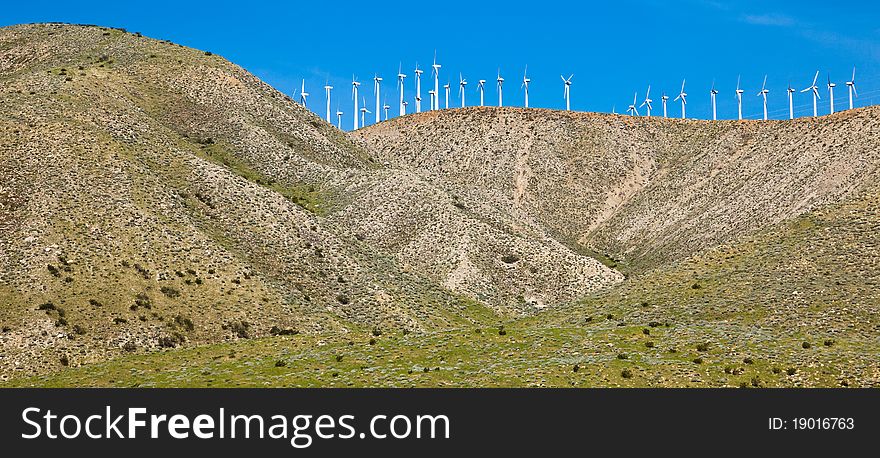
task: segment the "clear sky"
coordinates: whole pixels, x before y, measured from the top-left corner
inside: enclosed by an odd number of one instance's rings
[[[670,95],[669,115],[679,116],[680,105],[672,100],[687,77],[688,117],[710,118],[709,92],[714,78],[718,91],[718,118],[736,118],[735,87],[738,73],[742,75],[745,118],[761,117],[760,85],[767,73],[770,118],[783,118],[788,116],[786,89],[790,83],[798,90],[808,87],[816,70],[820,70],[820,115],[829,112],[826,76],[836,82],[835,97],[838,111],[848,106],[846,81],[850,79],[853,66],[857,67],[858,106],[880,103],[880,2],[801,1],[797,2],[696,0],[683,1],[621,0],[610,2],[377,1],[373,2],[194,2],[155,0],[145,2],[51,1],[4,2],[0,24],[55,21],[112,26],[214,52],[240,65],[289,95],[305,77],[309,107],[324,116],[324,81],[334,86],[332,107],[342,104],[344,129],[352,126],[351,78],[354,73],[362,83],[361,92],[370,100],[374,72],[384,77],[383,88],[393,115],[397,112],[395,80],[399,62],[408,76],[405,87],[410,113],[413,109],[415,62],[427,69],[422,81],[423,109],[427,109],[431,58],[436,48],[441,70],[441,86],[449,80],[456,90],[460,71],[468,81],[467,105],[478,104],[477,79],[487,79],[486,103],[497,104],[494,81],[498,67],[505,78],[504,105],[523,105],[520,83],[527,63],[531,80],[530,107],[564,108],[562,75],[574,74],[571,96],[573,110],[623,113],[638,91],[640,104],[649,83],[656,114],[660,114],[660,96],[664,91]],[[795,95],[796,115],[812,114],[811,97],[799,92]],[[459,105],[455,89],[449,105]]]

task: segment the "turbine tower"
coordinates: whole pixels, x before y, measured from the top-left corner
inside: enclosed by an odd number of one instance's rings
[[[409,102],[405,101],[403,103],[403,114],[406,114],[406,107],[408,106]]]
[[[399,115],[401,116],[405,115],[404,94],[404,82],[407,75],[402,73],[402,63],[399,66],[399,71],[397,76],[398,80],[399,98]]]
[[[337,114],[337,129],[338,127],[341,131],[341,120],[343,114],[344,114],[337,106],[336,116]]]
[[[665,118],[669,117],[667,115],[667,102],[669,98],[669,96],[665,94],[665,91],[661,97],[661,98],[663,110],[663,117]]]
[[[811,86],[810,86],[800,91],[803,92],[811,91],[813,94],[813,117],[818,117],[817,108],[817,100],[820,99],[818,88],[816,85],[816,82],[820,71],[817,71]]]
[[[378,76],[374,74],[374,83],[375,105],[375,111],[376,123],[380,122],[380,84],[383,78]]]
[[[361,84],[353,76],[352,87],[352,95],[354,103],[353,119],[353,127],[355,131],[359,128],[358,121],[358,88]]]
[[[497,79],[498,99],[498,106],[501,107],[503,106],[503,92],[502,90],[503,86],[504,78],[501,77],[500,73],[500,69],[499,67]]]
[[[686,120],[686,98],[687,94],[684,90],[686,80],[683,80],[681,89],[679,95],[673,101],[681,100],[682,107],[681,112],[681,118]]]
[[[437,100],[435,104],[435,110],[439,105],[439,70],[442,66],[436,63],[436,49],[434,55],[434,60],[432,66],[432,72],[434,79],[434,93]],[[448,108],[448,102],[447,105]]]
[[[527,66],[526,64],[523,80],[521,87],[522,90],[524,87],[525,104],[525,108],[529,108],[529,91],[528,87],[531,80],[527,77]]]
[[[834,87],[836,87],[836,83],[832,82],[830,79],[830,73],[828,76],[827,85],[829,93],[830,105],[830,114],[834,114]]]
[[[466,106],[465,101],[465,88],[468,83],[462,76],[460,72],[460,81],[459,85],[460,89],[459,91],[461,100],[461,107],[463,108]]]
[[[710,96],[712,108],[712,119],[717,121],[717,112],[716,101],[717,95],[719,91],[715,89],[715,82],[713,79],[712,86],[710,92]]]
[[[637,99],[637,93],[638,92],[634,93],[634,98],[632,104],[630,104],[627,110],[627,112],[629,112],[631,116],[637,116],[638,112],[636,107]]]
[[[302,87],[300,95],[300,103],[305,107],[307,107],[307,98],[310,94],[305,91],[305,86],[304,88],[305,83],[303,78],[302,83]]]
[[[365,120],[365,116],[367,113],[371,113],[366,107],[366,102],[364,97],[363,99],[363,107],[360,108],[361,117],[361,121],[362,127],[366,127]]]
[[[430,109],[431,111],[435,110],[435,91],[432,89],[428,91],[430,99]]]
[[[565,76],[560,75],[560,77],[564,83],[564,97],[566,105],[566,111],[570,111],[570,91],[571,81],[573,74],[567,79],[563,77]]]
[[[789,119],[794,119],[793,102],[793,93],[797,91],[791,87],[790,83],[787,90],[788,96],[789,108],[789,112],[790,116]]]
[[[383,108],[385,116],[385,120],[386,122],[389,118],[388,114],[391,107],[387,104],[387,98],[384,104],[382,108]]]
[[[326,121],[331,124],[331,91],[333,88],[333,86],[329,85],[329,80],[324,87],[326,94]]]
[[[416,106],[415,108],[417,113],[421,112],[421,84],[420,86],[421,75],[424,71],[420,70],[417,62],[414,72],[416,80],[416,91],[415,102]]]
[[[742,95],[744,91],[740,86],[740,76],[738,76],[737,83],[736,93],[736,97],[738,102],[738,119],[741,120],[743,119],[742,114]]]
[[[646,106],[647,108],[647,117],[651,117],[652,104],[653,100],[649,98],[650,90],[651,86],[649,84],[646,94],[646,96],[640,107]]]
[[[767,94],[770,92],[766,88],[767,75],[766,74],[763,82],[761,91],[756,94],[763,97],[763,120],[768,120],[767,103]]]
[[[855,66],[853,69],[852,79],[846,82],[846,86],[848,87],[849,97],[849,109],[852,110],[853,108],[853,96],[858,97],[855,85]]]
[[[484,106],[484,86],[486,82],[486,80],[478,80],[478,87],[480,94],[480,107]]]
[[[451,87],[449,82],[448,82],[443,86],[445,93],[445,109],[449,109],[449,103],[450,87]]]

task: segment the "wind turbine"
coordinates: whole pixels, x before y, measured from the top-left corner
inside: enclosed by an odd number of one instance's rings
[[[460,84],[459,82],[460,91],[459,89],[461,100],[461,107],[463,108],[466,106],[465,101],[465,88],[468,83],[462,76],[460,72]]]
[[[480,107],[484,106],[484,86],[486,82],[486,80],[478,80],[478,86],[480,94]]]
[[[407,107],[409,103],[406,101],[404,101],[403,104],[403,113],[406,114],[406,107]]]
[[[365,116],[367,113],[371,113],[366,107],[366,102],[364,97],[363,102],[364,107],[360,108],[361,118],[361,123],[364,128],[366,126],[365,121]]]
[[[817,71],[811,86],[810,86],[800,91],[803,92],[811,91],[813,94],[813,117],[818,117],[817,110],[817,100],[820,99],[818,88],[816,85],[816,82],[820,71]]]
[[[300,95],[300,103],[305,107],[307,107],[307,103],[306,99],[310,94],[305,91],[305,86],[304,88],[305,83],[303,78],[302,83],[302,87]]]
[[[329,80],[324,87],[326,94],[326,119],[328,123],[331,123],[331,91],[333,88],[333,86],[329,85]]]
[[[651,117],[652,104],[653,100],[649,98],[650,90],[651,86],[649,84],[646,94],[646,96],[640,107],[645,106],[647,107],[647,117]]]
[[[832,82],[830,79],[830,74],[828,75],[827,86],[829,91],[830,107],[830,114],[834,114],[834,87],[836,87],[836,83]]]
[[[767,103],[767,94],[770,92],[766,88],[767,75],[766,74],[763,82],[761,91],[756,94],[763,97],[763,120],[768,120]]]
[[[638,115],[638,111],[636,107],[637,99],[637,93],[634,93],[634,96],[633,103],[628,106],[627,112],[629,112],[631,116],[636,116]]]
[[[385,117],[385,121],[387,121],[389,117],[388,114],[390,108],[392,108],[387,104],[387,100],[386,98],[385,102],[382,107],[384,111]]]
[[[525,104],[525,108],[529,108],[529,91],[528,87],[531,80],[527,77],[527,66],[526,64],[523,80],[521,87],[522,90],[524,87]]]
[[[687,94],[684,90],[686,80],[683,80],[681,89],[679,95],[673,101],[681,100],[682,106],[681,115],[682,119],[686,119],[686,98]]]
[[[435,110],[439,105],[439,70],[442,66],[436,63],[436,49],[434,55],[434,60],[432,66],[432,72],[434,79],[434,95],[438,98],[435,104]],[[447,107],[448,109],[448,102]]]
[[[353,120],[354,130],[357,130],[359,126],[358,125],[358,88],[360,84],[353,75],[352,88],[352,94],[354,102],[354,108],[353,115],[354,113]]]
[[[404,82],[407,75],[402,73],[402,63],[399,66],[399,71],[397,76],[398,80],[399,98],[399,115],[401,116],[405,115],[404,94]]]
[[[443,86],[445,93],[445,109],[449,109],[449,103],[450,87],[451,87],[449,82],[448,82]]]
[[[720,92],[715,89],[715,82],[713,79],[712,86],[710,92],[710,96],[712,108],[712,119],[717,121],[716,95]]]
[[[498,106],[501,107],[503,106],[503,96],[502,98],[503,92],[502,90],[503,86],[504,78],[501,77],[500,73],[500,69],[499,67],[497,79],[498,99]]]
[[[429,90],[428,93],[429,93],[430,101],[430,109],[431,111],[435,110],[435,95],[436,95],[434,90]]]
[[[374,83],[375,105],[375,111],[376,123],[380,122],[380,84],[383,80],[383,78],[378,76],[374,74]]]
[[[739,76],[738,75],[736,92],[736,96],[738,103],[738,119],[741,120],[743,119],[742,114],[742,95],[744,91],[740,86],[740,81],[741,77]]]
[[[853,99],[854,93],[857,98],[858,96],[855,85],[855,66],[853,69],[852,79],[846,82],[846,86],[848,86],[849,98],[849,109],[852,110],[853,108]]]
[[[341,131],[341,119],[343,114],[344,114],[339,108],[339,106],[338,105],[336,113],[337,117],[337,129],[338,127]]]
[[[667,119],[667,102],[669,98],[669,96],[665,94],[665,91],[661,97],[663,110],[663,117]]]
[[[571,81],[573,74],[567,79],[563,77],[565,76],[560,75],[560,77],[564,83],[564,97],[566,104],[566,111],[570,111],[570,91]]]
[[[794,119],[793,102],[793,93],[797,91],[791,87],[790,83],[787,90],[788,96],[789,108],[789,112],[790,116],[789,119]]]
[[[421,111],[421,84],[420,86],[421,75],[424,71],[420,70],[417,63],[414,71],[416,79],[416,94],[415,101],[416,105],[415,109],[417,114]]]

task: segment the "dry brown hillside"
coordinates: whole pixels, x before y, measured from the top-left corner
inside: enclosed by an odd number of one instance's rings
[[[419,332],[492,318],[486,307],[508,314],[578,297],[622,280],[618,273],[554,240],[540,224],[500,206],[461,204],[459,198],[421,175],[380,166],[368,149],[237,66],[213,54],[110,28],[54,24],[37,24],[0,28],[0,319],[0,375],[51,370],[63,364],[78,365],[118,353],[291,332],[330,333],[383,329],[404,329]]]
[[[387,165],[419,171],[454,192],[516,211],[540,223],[565,240],[576,242],[620,261],[632,269],[641,270],[685,257],[803,213],[821,205],[837,201],[878,180],[880,160],[880,108],[874,107],[844,112],[820,118],[789,121],[706,121],[632,117],[533,109],[476,107],[418,114],[394,119],[357,132]]]

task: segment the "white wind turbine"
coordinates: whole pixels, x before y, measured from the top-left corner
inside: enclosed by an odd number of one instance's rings
[[[811,86],[810,86],[800,91],[803,92],[811,91],[813,94],[813,117],[818,117],[817,106],[817,100],[820,99],[818,88],[816,85],[816,82],[820,71],[817,71]]]
[[[713,79],[712,86],[710,92],[710,96],[712,108],[712,119],[717,121],[717,114],[716,101],[717,95],[719,91],[715,89],[715,82]]]
[[[830,105],[830,114],[834,114],[834,87],[836,87],[836,83],[832,82],[830,79],[830,73],[828,76],[827,85],[829,93]]]
[[[632,104],[631,103],[627,109],[627,112],[629,112],[631,116],[636,116],[638,115],[638,111],[636,107],[637,99],[637,93],[638,92],[634,93],[634,98]]]
[[[403,113],[406,114],[406,107],[408,106],[409,102],[405,101],[403,103]]]
[[[767,103],[767,95],[769,91],[766,87],[767,76],[766,74],[763,82],[761,91],[756,94],[763,97],[763,120],[768,120]]]
[[[389,118],[388,113],[389,115],[389,109],[391,108],[387,103],[387,98],[384,104],[382,108],[383,108],[385,116],[385,120],[386,122]]]
[[[378,76],[374,74],[374,83],[375,105],[375,115],[376,123],[380,122],[380,84],[383,80],[383,78]]]
[[[529,84],[531,80],[527,76],[527,65],[526,65],[522,84],[520,89],[524,89],[525,104],[525,108],[529,108]]]
[[[430,99],[430,110],[432,111],[436,109],[435,104],[435,91],[432,89],[428,91]]]
[[[417,62],[414,72],[416,80],[416,93],[415,100],[416,108],[415,106],[416,113],[421,113],[421,85],[420,85],[422,70],[420,70]]]
[[[401,116],[405,115],[404,94],[404,82],[407,75],[402,73],[402,63],[399,66],[399,71],[397,76],[398,80],[399,98],[399,115]]]
[[[793,102],[793,93],[797,91],[791,87],[790,83],[787,90],[789,106],[789,112],[790,116],[789,119],[794,119]]]
[[[359,128],[358,121],[358,90],[360,83],[353,76],[352,87],[352,95],[354,103],[353,122],[354,130],[357,130]]]
[[[739,75],[737,81],[736,96],[738,104],[738,119],[741,120],[743,119],[742,114],[742,95],[744,91],[740,86],[740,82],[741,78]]]
[[[652,104],[653,100],[649,98],[651,86],[649,85],[647,89],[646,95],[644,100],[640,106],[641,107],[646,106],[647,112],[647,117],[651,117]]]
[[[434,60],[432,66],[432,72],[434,80],[434,92],[436,100],[435,105],[435,109],[439,109],[439,70],[442,66],[436,63],[436,49],[434,55]],[[447,107],[448,109],[448,102]]]
[[[468,83],[462,76],[460,72],[460,80],[459,87],[460,87],[459,91],[461,100],[461,107],[463,108],[466,106],[465,101],[465,88]]]
[[[503,86],[504,78],[501,77],[500,73],[500,69],[499,67],[497,79],[498,99],[498,106],[501,107],[503,106],[503,90],[502,92]]]
[[[669,96],[665,94],[665,91],[661,97],[663,112],[663,117],[665,118],[669,117],[667,115],[667,102],[669,98]]]
[[[846,86],[848,87],[849,97],[849,109],[852,110],[853,108],[853,96],[858,97],[855,85],[855,68],[854,66],[851,80],[846,82]]]
[[[310,94],[305,91],[305,83],[303,78],[302,83],[302,88],[300,94],[300,103],[305,107],[307,107],[307,98]]]
[[[329,85],[329,80],[324,87],[326,95],[326,121],[331,124],[331,91],[333,88],[333,86]]]
[[[681,114],[682,119],[686,119],[686,98],[687,94],[684,90],[686,80],[683,80],[681,89],[679,95],[673,101],[681,100],[682,107]]]
[[[570,112],[570,93],[571,81],[573,74],[567,79],[563,77],[565,76],[561,75],[560,76],[564,84],[564,97],[566,104],[566,110]]]
[[[363,107],[360,108],[361,117],[361,121],[362,127],[366,127],[365,120],[365,116],[367,113],[371,113],[366,107],[366,102],[364,97],[363,99]]]
[[[450,87],[451,87],[449,82],[448,82],[443,86],[445,93],[445,109],[449,109],[449,103]]]
[[[486,80],[478,80],[478,87],[480,94],[480,107],[484,106],[484,86],[486,82]]]
[[[337,129],[338,127],[341,131],[341,120],[344,113],[337,106],[336,116],[337,114]]]

